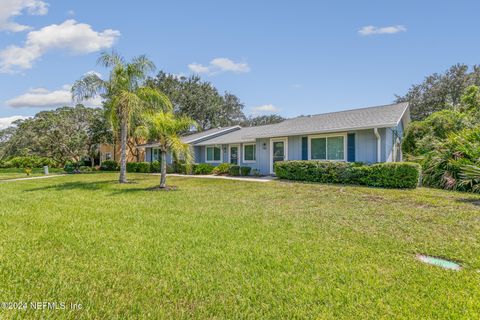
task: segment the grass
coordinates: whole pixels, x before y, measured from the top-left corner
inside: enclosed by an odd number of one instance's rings
[[[480,198],[474,195],[429,189],[391,190],[346,186],[278,182],[260,183],[211,179],[169,178],[169,184],[179,186],[177,191],[159,192],[144,190],[158,183],[158,176],[128,174],[133,184],[117,185],[115,172],[13,182],[1,185],[0,212],[0,301],[44,301],[82,304],[83,310],[0,310],[0,317],[92,319],[159,318],[247,318],[270,319],[313,318],[337,319],[454,318],[475,319],[480,317]],[[451,271],[424,264],[414,259],[417,252],[447,258],[463,263],[463,271]]]
[[[25,169],[21,168],[0,168],[0,181],[5,180],[20,178],[34,177],[39,176],[43,176],[44,174],[43,168],[34,168],[33,167],[32,172],[29,176],[25,173]],[[62,173],[64,169],[50,168],[49,169],[49,173],[51,174],[58,173]]]

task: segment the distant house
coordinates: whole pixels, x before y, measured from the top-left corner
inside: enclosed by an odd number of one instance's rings
[[[182,137],[184,141],[192,144],[196,163],[209,163],[216,165],[225,162],[251,167],[258,170],[262,174],[273,174],[273,162],[285,160],[317,160],[373,163],[378,162],[394,162],[403,160],[400,146],[404,130],[410,121],[408,102],[390,105],[380,106],[292,118],[276,124],[253,127],[245,127],[235,126],[224,128],[217,128]],[[145,149],[145,161],[151,162],[159,159],[158,144],[153,143],[140,146]],[[167,158],[168,163],[172,162],[170,154]]]

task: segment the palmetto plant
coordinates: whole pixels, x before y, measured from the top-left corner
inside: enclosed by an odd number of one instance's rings
[[[471,187],[472,191],[476,192],[480,192],[480,166],[470,165],[465,165],[467,166],[462,167],[462,171],[460,175],[461,177],[461,184],[463,185],[467,185]]]
[[[148,74],[154,71],[155,67],[152,61],[142,55],[134,58],[129,62],[115,52],[109,53],[103,52],[98,59],[98,64],[110,69],[109,79],[104,80],[94,73],[88,73],[74,83],[72,90],[72,96],[74,100],[80,101],[92,98],[98,96],[102,96],[105,100],[104,105],[107,115],[110,119],[115,133],[120,132],[120,170],[119,183],[127,183],[126,175],[127,147],[128,136],[133,118],[147,111],[169,110],[173,109],[172,105],[168,98],[162,93],[157,90],[142,85]]]
[[[147,139],[150,141],[154,141],[158,142],[161,156],[161,169],[160,188],[166,188],[166,159],[167,151],[171,151],[173,156],[183,159],[187,165],[192,163],[193,159],[191,147],[188,143],[184,143],[179,135],[197,125],[191,118],[184,116],[178,116],[169,110],[168,112],[160,112],[152,114],[145,114],[143,119],[145,124],[136,128],[136,135]]]

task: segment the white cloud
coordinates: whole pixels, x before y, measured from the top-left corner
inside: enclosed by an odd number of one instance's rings
[[[25,12],[30,15],[45,15],[48,11],[48,5],[46,2],[39,0],[1,0],[0,11],[0,30],[4,30],[14,32],[18,32],[30,29],[30,27],[26,25],[22,25],[12,21],[13,17],[21,15]]]
[[[101,32],[94,31],[90,25],[82,23],[78,23],[74,20],[67,20],[60,25],[55,24],[47,26],[39,30],[29,32],[24,46],[22,47],[12,45],[0,52],[0,72],[9,73],[14,72],[19,69],[27,69],[31,68],[34,62],[47,52],[54,49],[60,49],[65,50],[73,54],[86,54],[112,47],[114,43],[120,35],[119,31],[108,29]]]
[[[281,109],[271,104],[265,104],[267,105],[263,105],[251,108],[252,112],[257,114],[260,113],[276,113],[280,111]]]
[[[18,115],[20,116],[15,116],[0,118],[0,130],[7,128],[11,125],[14,121],[22,119],[26,119],[29,117],[22,116]]]
[[[75,104],[72,100],[71,93],[71,85],[67,84],[56,90],[51,91],[44,88],[34,88],[21,95],[6,101],[7,105],[14,108],[54,108],[64,106],[71,106]],[[97,107],[101,106],[101,98],[99,97],[94,99],[83,102],[84,105],[91,107]]]
[[[402,32],[406,32],[408,30],[403,25],[399,25],[382,27],[378,27],[370,25],[371,26],[365,26],[361,28],[358,32],[360,35],[365,36],[380,34],[393,34]]]
[[[196,63],[192,63],[187,66],[191,71],[195,73],[202,74],[202,73],[211,75],[223,72],[245,73],[250,71],[250,68],[248,64],[244,62],[235,62],[230,59],[226,58],[215,58],[211,60],[208,66]]]

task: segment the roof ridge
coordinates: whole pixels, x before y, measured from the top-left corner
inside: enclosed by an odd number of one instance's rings
[[[368,107],[364,107],[352,109],[342,110],[338,111],[334,111],[323,113],[307,115],[303,115],[292,118],[286,119],[287,120],[291,120],[301,118],[309,118],[313,117],[322,116],[330,114],[335,114],[349,112],[356,111],[360,111],[369,109],[380,108],[398,105],[407,104],[409,103],[407,102],[402,102],[398,103],[394,103],[383,105],[372,106]]]

